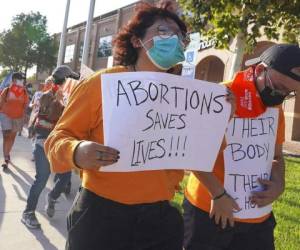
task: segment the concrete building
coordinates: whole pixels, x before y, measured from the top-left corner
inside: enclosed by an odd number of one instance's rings
[[[98,70],[102,68],[106,68],[110,63],[112,51],[112,46],[111,44],[113,37],[123,25],[125,25],[134,13],[135,3],[94,18],[93,22],[89,56],[88,67],[94,70]],[[215,82],[220,82],[224,80],[228,80],[229,71],[232,63],[233,53],[236,41],[233,39],[229,50],[218,50],[213,47],[214,41],[207,41],[199,40],[197,48],[196,69],[195,75],[197,79],[205,80]],[[67,32],[66,45],[64,56],[64,64],[68,64],[76,71],[80,71],[81,60],[83,48],[84,35],[86,22],[84,22],[68,28]],[[300,97],[293,98],[284,102],[284,108],[286,120],[286,140],[293,140],[300,141]],[[250,58],[257,57],[266,49],[279,41],[270,41],[263,36],[259,41],[253,53],[249,55],[244,54],[243,62]],[[152,3],[159,1],[153,0],[147,0]]]

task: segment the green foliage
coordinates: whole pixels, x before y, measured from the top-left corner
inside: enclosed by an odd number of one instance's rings
[[[216,38],[218,48],[228,48],[231,40],[239,34],[242,34],[246,42],[246,50],[251,51],[255,46],[259,37],[264,33],[268,39],[278,39],[283,28],[283,38],[288,42],[296,43],[299,38],[300,32],[300,0],[284,0],[280,1],[274,0],[224,0],[220,1],[208,0],[179,0],[181,6],[182,6],[186,21],[189,23],[193,30],[198,31],[204,36],[211,38]]]
[[[58,46],[54,38],[47,33],[47,19],[38,12],[36,13],[32,12],[28,14],[21,13],[12,19],[12,28],[1,33],[0,36],[0,64],[13,70],[20,70],[26,72],[28,68],[37,65],[37,68],[42,70],[50,67],[51,68],[55,66],[55,59]]]
[[[182,202],[183,204],[184,195],[184,191],[187,184],[188,179],[189,175],[190,174],[186,173],[183,180],[181,181],[180,186],[180,190],[179,190],[176,192],[174,197],[172,201],[171,202],[172,206],[176,207],[181,213],[183,213]]]
[[[286,158],[286,165],[287,169],[286,174],[286,186],[284,194],[280,197],[278,201],[274,203],[273,209],[276,217],[277,223],[275,230],[275,239],[276,249],[283,250],[287,249],[292,250],[299,249],[300,243],[300,208],[299,210],[300,202],[300,159],[294,158]]]
[[[38,71],[40,72],[46,70],[50,71],[48,72],[50,73],[55,65],[56,65],[57,59],[58,44],[54,37],[50,37],[48,34],[38,45],[37,54],[37,58],[36,62]]]
[[[10,73],[10,70],[8,69],[2,69],[0,75],[0,84],[6,76]]]

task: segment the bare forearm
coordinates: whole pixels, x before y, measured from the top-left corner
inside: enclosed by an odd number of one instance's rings
[[[195,175],[200,181],[208,190],[208,191],[212,198],[220,194],[224,191],[224,188],[222,184],[221,183],[212,172],[204,172],[198,171],[200,172],[193,172]]]
[[[275,148],[275,154],[274,159],[272,163],[271,177],[270,180],[267,180],[259,179],[260,184],[265,187],[263,191],[255,192],[253,192],[252,201],[253,203],[258,205],[259,207],[263,207],[273,202],[278,199],[279,196],[283,193],[285,186],[285,167],[284,160],[282,152],[282,145],[276,145]]]
[[[271,180],[277,183],[280,188],[281,193],[283,193],[285,186],[285,165],[283,155],[276,157],[275,158],[272,164],[271,176]]]
[[[210,218],[214,218],[215,224],[221,224],[222,228],[226,227],[228,223],[232,226],[234,226],[233,210],[238,210],[240,209],[237,203],[228,195],[224,192],[224,188],[220,181],[216,177],[213,173],[209,172],[193,172],[196,176],[207,189],[212,198],[211,203],[210,213],[209,214]]]

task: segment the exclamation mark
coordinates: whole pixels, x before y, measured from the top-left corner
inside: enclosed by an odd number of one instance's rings
[[[172,153],[171,155],[172,150],[173,138],[173,136],[171,137],[170,150],[169,157],[171,157]]]
[[[183,151],[184,151],[185,151],[186,146],[187,136],[185,136],[184,144],[183,147]],[[185,153],[183,152],[182,155],[184,158],[185,154]]]
[[[180,136],[178,136],[177,143],[177,147],[175,155],[176,157],[178,154],[178,152],[180,140]]]

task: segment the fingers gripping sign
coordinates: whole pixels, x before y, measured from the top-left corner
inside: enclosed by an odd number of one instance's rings
[[[259,207],[263,207],[270,204],[274,201],[281,195],[282,191],[282,189],[280,185],[279,185],[274,181],[270,180],[258,179],[258,181],[263,187],[263,189],[259,191],[256,191],[252,192],[251,201]]]
[[[117,162],[120,157],[119,155],[120,153],[119,151],[113,148],[99,144],[99,143],[88,141],[82,141],[77,147],[75,151],[74,156],[75,164],[79,167],[85,169],[93,169],[98,170],[99,168],[111,165]]]

